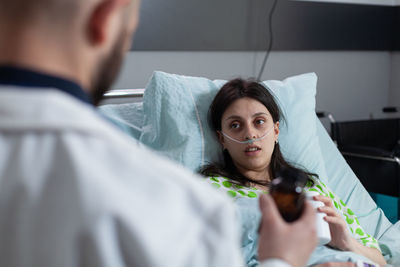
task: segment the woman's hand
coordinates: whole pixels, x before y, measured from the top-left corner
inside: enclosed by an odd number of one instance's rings
[[[323,212],[327,214],[324,218],[328,223],[330,228],[331,236],[331,241],[328,245],[335,248],[345,251],[350,251],[367,257],[381,266],[385,266],[386,262],[380,251],[377,249],[364,246],[360,243],[354,238],[352,236],[348,230],[346,222],[336,210],[334,207],[331,199],[327,197],[323,196],[315,196],[313,199],[324,203],[325,207],[319,207],[318,210],[319,212]]]
[[[324,220],[328,222],[330,228],[331,236],[331,242],[327,244],[334,248],[346,251],[352,250],[352,247],[356,241],[352,236],[348,230],[347,224],[340,214],[338,213],[333,205],[331,198],[319,195],[321,196],[314,196],[314,200],[323,202],[325,206],[318,208],[318,211],[326,214]]]

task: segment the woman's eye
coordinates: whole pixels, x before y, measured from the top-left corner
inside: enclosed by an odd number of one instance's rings
[[[261,119],[257,119],[259,120],[256,120],[256,124],[260,125],[265,123],[265,120]]]
[[[239,123],[232,123],[231,126],[232,129],[236,129],[240,127]]]

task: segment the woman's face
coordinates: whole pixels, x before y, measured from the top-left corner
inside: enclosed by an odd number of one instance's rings
[[[251,144],[247,143],[243,144],[234,141],[226,137],[220,132],[218,133],[220,142],[228,151],[232,158],[236,166],[239,170],[256,171],[262,171],[269,170],[269,167],[276,140],[278,139],[279,131],[279,122],[274,123],[271,115],[267,108],[260,102],[251,98],[246,97],[237,100],[228,107],[223,114],[221,122],[221,129],[223,133],[237,140],[242,141],[263,137],[267,133],[264,138]]]

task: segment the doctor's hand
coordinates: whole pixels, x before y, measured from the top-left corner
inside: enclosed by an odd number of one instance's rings
[[[331,198],[319,195],[320,196],[314,196],[314,200],[323,202],[325,206],[317,208],[319,209],[317,210],[326,214],[324,220],[328,222],[330,228],[331,236],[331,242],[327,244],[334,248],[345,251],[350,251],[353,244],[356,240],[352,236],[349,231],[346,223],[342,216],[338,213],[333,205]]]
[[[312,252],[317,244],[317,240],[315,224],[315,212],[313,207],[306,201],[303,213],[297,221],[290,223],[285,222],[281,216],[272,198],[268,195],[262,195],[259,200],[260,208],[262,215],[260,226],[258,253],[260,262],[261,261],[271,258],[278,258],[283,260],[295,267],[301,267],[305,266]]]

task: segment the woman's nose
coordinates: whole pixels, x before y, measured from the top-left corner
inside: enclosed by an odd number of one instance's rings
[[[255,131],[255,130],[248,126],[245,129],[245,139],[247,140],[254,139],[256,138]]]

